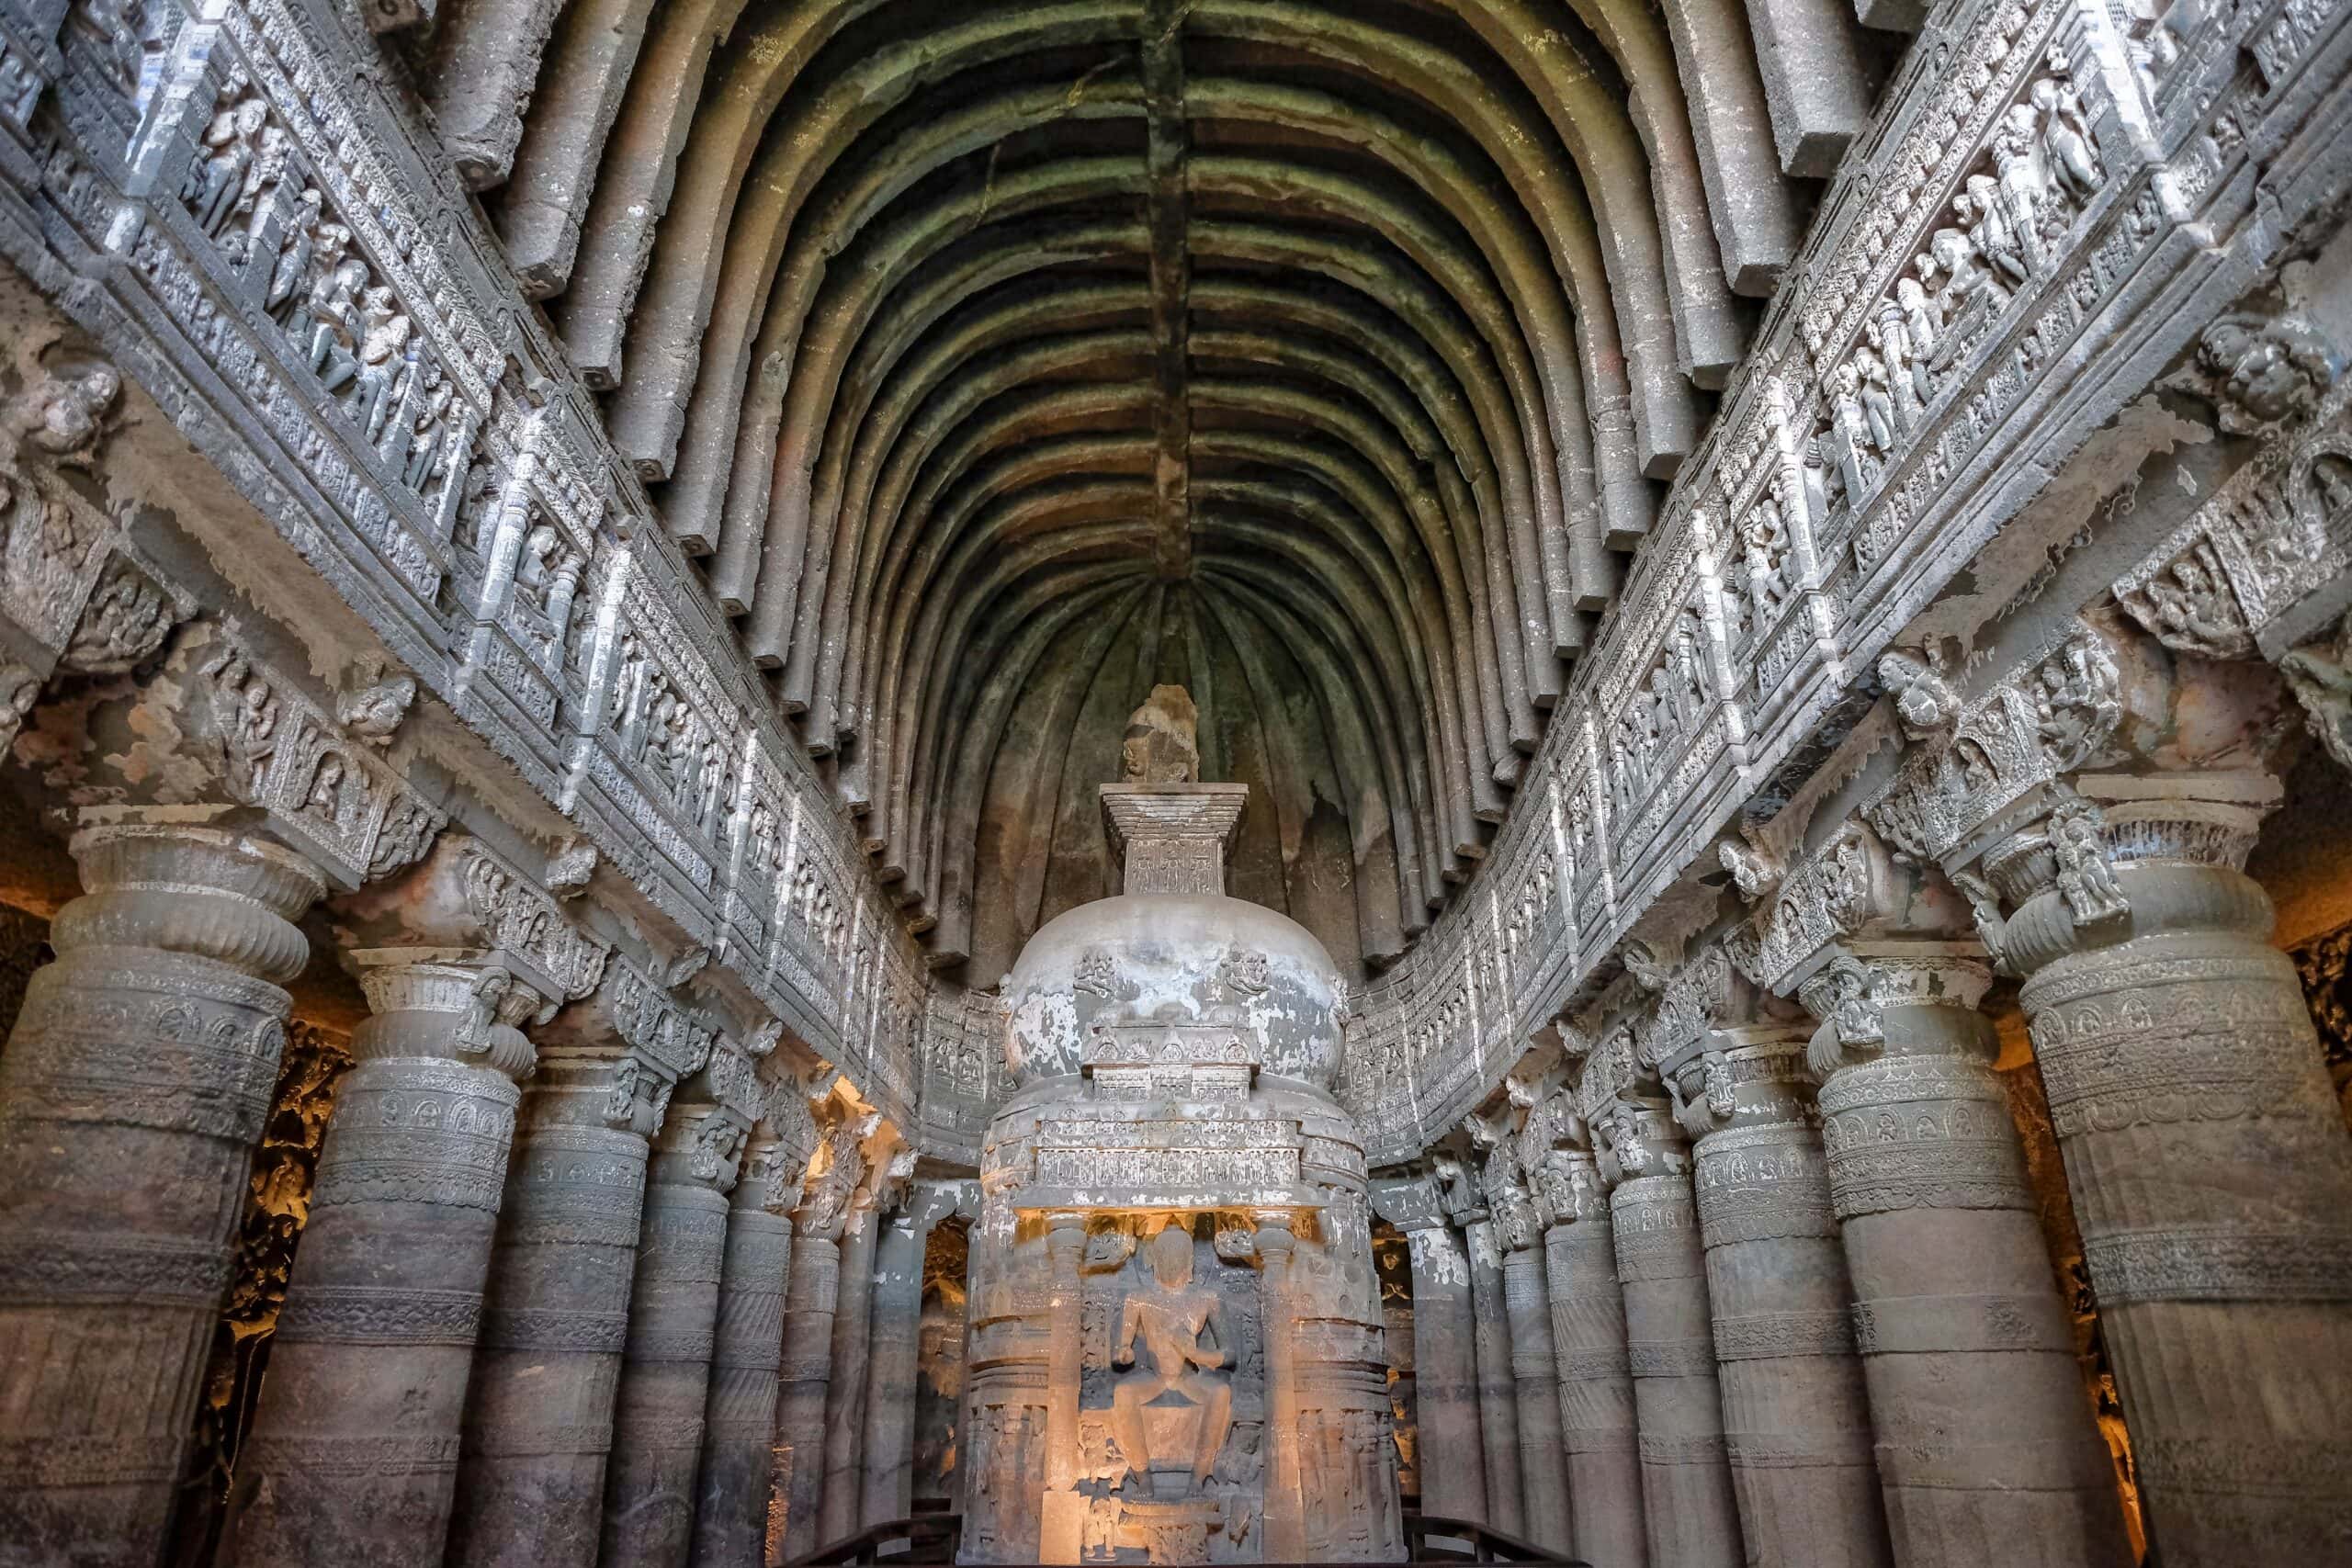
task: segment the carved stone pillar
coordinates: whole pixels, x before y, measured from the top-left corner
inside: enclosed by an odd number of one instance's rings
[[[1295,1249],[1292,1216],[1283,1210],[1257,1212],[1255,1245],[1261,1272],[1263,1354],[1266,1389],[1266,1465],[1263,1497],[1264,1556],[1268,1562],[1302,1562],[1306,1557],[1303,1505],[1295,1345],[1293,1330],[1295,1316],[1291,1277]]]
[[[842,1242],[838,1295],[832,1327],[832,1373],[828,1389],[824,1429],[824,1460],[820,1507],[819,1545],[828,1544],[857,1531],[864,1470],[861,1443],[871,1325],[870,1315],[875,1258],[880,1224],[872,1194],[861,1193],[852,1208]]]
[[[1430,1516],[1483,1522],[1486,1516],[1483,1445],[1478,1415],[1474,1318],[1471,1311],[1468,1260],[1460,1237],[1445,1223],[1429,1181],[1419,1179],[1403,1182],[1374,1182],[1372,1196],[1376,1211],[1404,1232],[1408,1246],[1413,1293],[1411,1324],[1415,1411],[1419,1438],[1416,1451],[1422,1510]]]
[[[714,1106],[701,1111],[673,1109],[656,1142],[645,1201],[607,1478],[601,1555],[605,1562],[682,1568],[690,1546],[729,1204],[747,1130],[732,1111]]]
[[[1519,1427],[1526,1537],[1532,1543],[1557,1551],[1566,1551],[1571,1532],[1569,1482],[1566,1462],[1557,1390],[1557,1362],[1550,1316],[1545,1254],[1541,1235],[1532,1235],[1529,1246],[1508,1250],[1503,1261]]]
[[[1521,1168],[1517,1141],[1505,1131],[1508,1124],[1474,1117],[1468,1126],[1475,1142],[1486,1149],[1479,1174],[1495,1243],[1503,1249],[1500,1260],[1521,1481],[1521,1534],[1532,1544],[1564,1551],[1569,1536],[1569,1504],[1540,1222]]]
[[[1603,1172],[1617,1178],[1611,1197],[1613,1240],[1624,1299],[1629,1362],[1635,1395],[1650,1561],[1675,1568],[1737,1568],[1743,1558],[1738,1516],[1726,1458],[1705,1273],[1687,1147],[1663,1100],[1616,1103],[1603,1127]]]
[[[1482,1216],[1465,1226],[1478,1404],[1484,1453],[1487,1525],[1502,1533],[1523,1538],[1526,1526],[1522,1492],[1516,1381],[1511,1357],[1509,1314],[1501,1257],[1494,1222]]]
[[[0,1067],[0,1540],[32,1562],[149,1565],[159,1555],[223,1291],[254,1147],[269,1108],[289,1001],[278,984],[301,970],[308,944],[292,922],[324,890],[319,874],[294,853],[238,833],[193,824],[128,821],[83,829],[71,842],[86,891],[59,911],[49,932],[58,958],[33,974]]]
[[[977,1191],[964,1183],[918,1182],[883,1229],[877,1247],[871,1306],[868,1386],[865,1403],[861,1526],[873,1526],[906,1517],[911,1513],[918,1363],[926,1247],[933,1228],[943,1220],[977,1203]]]
[[[840,1265],[839,1234],[808,1233],[804,1211],[791,1257],[774,1437],[772,1472],[783,1492],[770,1511],[765,1561],[770,1568],[806,1554],[818,1544],[816,1513],[822,1483],[821,1442]]]
[[[699,1568],[757,1568],[762,1562],[765,1516],[770,1501],[770,1446],[779,1387],[785,1301],[794,1244],[793,1225],[785,1212],[797,1198],[811,1137],[797,1145],[754,1134],[730,1209],[718,1296],[691,1561]]]
[[[524,1094],[469,1392],[448,1562],[463,1568],[593,1567],[597,1561],[606,1465],[645,1188],[650,1100],[636,1092],[639,1069],[631,1062],[577,1058],[544,1062]]]
[[[771,1476],[774,1497],[768,1512],[765,1562],[772,1568],[813,1551],[819,1542],[826,1407],[832,1377],[832,1347],[842,1266],[841,1236],[867,1171],[862,1141],[874,1128],[874,1119],[842,1115],[831,1122],[810,1167],[802,1205],[794,1216],[796,1237],[786,1293],[783,1355],[774,1430]]]
[[[515,1027],[546,1004],[497,954],[449,962],[439,948],[352,953],[373,1013],[352,1036],[356,1065],[341,1084],[254,1428],[241,1457],[220,1560],[252,1568],[294,1568],[322,1562],[381,1568],[440,1562],[448,1528],[467,1387],[519,1096],[514,1078],[532,1067],[532,1044]]]
[[[1590,1155],[1563,1151],[1552,1156],[1566,1163],[1566,1178],[1577,1195],[1573,1219],[1553,1225],[1545,1235],[1545,1257],[1565,1453],[1572,1501],[1571,1544],[1574,1553],[1597,1564],[1646,1568],[1648,1557],[1637,1449],[1635,1406],[1628,1358],[1623,1297],[1618,1278],[1611,1220]]]
[[[2020,906],[2001,934],[2001,952],[2027,977],[2022,991],[2138,1467],[2153,1546],[2168,1568],[2245,1562],[2322,1562],[2352,1551],[2352,1157],[2291,962],[2269,944],[2271,906],[2240,867],[2278,786],[2265,775],[2173,775],[2150,779],[2084,778],[2081,788],[2105,807],[2064,801],[2042,826],[2000,844],[1983,863],[1996,887]]]
[[[1081,1268],[1085,1252],[1086,1217],[1081,1212],[1059,1211],[1047,1215],[1046,1243],[1047,1317],[1046,1412],[1044,1490],[1040,1529],[1040,1561],[1047,1562],[1080,1562],[1085,1498],[1075,1490],[1079,1477],[1079,1413],[1083,1360]]]
[[[2112,1471],[2074,1360],[2072,1333],[2051,1273],[2016,1129],[1991,1065],[1996,1051],[1992,1026],[1976,1010],[1991,977],[1973,943],[1860,941],[1804,982],[1800,994],[1823,1024],[1810,1048],[1829,1174],[1855,1300],[1853,1316],[1874,1427],[1880,1476],[1896,1561],[1905,1568],[1980,1563],[1992,1544],[2017,1568],[2109,1568],[2129,1560]]]
[[[1669,1065],[1680,1120],[1694,1134],[1695,1184],[1727,1450],[1750,1564],[1769,1568],[1884,1568],[1892,1560],[1879,1493],[1867,1399],[1850,1323],[1851,1290],[1830,1199],[1826,1160],[1813,1125],[1804,1058],[1806,1031],[1778,1022],[1710,1031],[1704,1047]]]

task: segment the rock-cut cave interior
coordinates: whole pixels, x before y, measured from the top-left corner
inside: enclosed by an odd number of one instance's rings
[[[2352,1568],[2352,0],[0,0],[0,1568],[795,1568],[807,1564],[1546,1562],[1594,1568]]]

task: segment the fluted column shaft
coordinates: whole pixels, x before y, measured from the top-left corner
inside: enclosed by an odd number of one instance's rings
[[[1413,1347],[1419,1465],[1422,1509],[1430,1516],[1483,1521],[1486,1517],[1484,1443],[1479,1417],[1474,1320],[1471,1306],[1468,1260],[1461,1238],[1441,1222],[1406,1231],[1413,1281]]]
[[[610,1062],[551,1063],[534,1077],[524,1097],[469,1390],[447,1561],[463,1568],[595,1568],[614,1409],[628,1327],[649,1146],[644,1135],[606,1122],[614,1069]]]
[[[1990,1022],[1974,1010],[1991,978],[1980,961],[1954,951],[1908,942],[1873,947],[1853,978],[1870,987],[1881,1041],[1840,1054],[1817,1035],[1810,1055],[1816,1066],[1838,1061],[1817,1094],[1830,1181],[1854,1295],[1853,1316],[1875,1434],[1878,1467],[1896,1561],[1905,1568],[1964,1568],[1991,1557],[2019,1568],[2108,1568],[2129,1561],[2113,1473],[2074,1359],[2073,1336],[2050,1269],[2016,1128],[1991,1064],[1996,1048]],[[1805,1000],[1833,1032],[1838,1011],[1809,981]]]
[[[1850,1321],[1851,1289],[1830,1200],[1827,1168],[1804,1087],[1804,1036],[1784,1031],[1713,1054],[1700,1073],[1720,1073],[1724,1115],[1694,1144],[1695,1184],[1727,1450],[1749,1563],[1756,1568],[1884,1568],[1893,1562],[1879,1493],[1867,1399]]]
[[[1509,1311],[1498,1242],[1493,1221],[1482,1218],[1464,1226],[1474,1329],[1473,1338],[1485,1472],[1487,1525],[1505,1534],[1524,1537],[1525,1527],[1515,1373],[1511,1359]]]
[[[253,1150],[270,1106],[289,999],[278,984],[300,971],[308,944],[292,922],[324,890],[317,873],[288,851],[232,833],[197,827],[122,825],[84,829],[72,841],[85,891],[56,914],[49,937],[59,956],[32,975],[0,1072],[0,1559],[146,1567],[160,1554],[232,1256]]]
[[[469,1378],[520,1094],[510,1074],[528,1068],[531,1046],[504,1019],[538,1004],[495,964],[412,962],[397,949],[354,955],[374,1012],[352,1039],[356,1064],[340,1086],[254,1430],[242,1453],[220,1561],[251,1568],[406,1568],[440,1562],[447,1534]]]
[[[2152,1545],[2167,1568],[2337,1560],[2352,1552],[2352,1156],[2291,961],[2268,944],[2272,916],[2267,897],[2235,865],[2251,838],[2217,807],[2179,821],[2197,802],[2175,799],[2110,807],[2109,834],[2126,861],[2112,871],[2128,914],[2078,929],[2056,888],[2036,893],[2010,921],[2003,950],[2029,975],[2022,992],[2137,1464]]]
[[[697,1568],[757,1568],[762,1562],[770,1490],[771,1442],[778,1397],[786,1294],[794,1247],[793,1222],[769,1206],[782,1201],[766,1175],[776,1150],[755,1145],[730,1208],[718,1294],[691,1562]]]
[[[648,1184],[607,1475],[602,1545],[603,1561],[639,1568],[683,1568],[691,1542],[729,1204],[726,1192],[735,1168],[707,1157],[696,1145],[723,1111],[707,1111],[699,1118],[673,1111]]]
[[[1569,1480],[1565,1456],[1557,1388],[1557,1364],[1550,1314],[1544,1243],[1538,1235],[1530,1247],[1510,1249],[1502,1259],[1520,1444],[1524,1536],[1532,1544],[1566,1552],[1571,1535]]]
[[[842,1240],[839,1292],[832,1328],[832,1374],[828,1387],[824,1428],[823,1474],[820,1506],[819,1544],[828,1544],[857,1531],[863,1483],[862,1442],[875,1258],[880,1223],[870,1201],[853,1205]]]
[[[822,1438],[841,1262],[839,1240],[830,1235],[799,1236],[792,1250],[786,1294],[783,1348],[772,1449],[771,1481],[781,1492],[769,1510],[765,1562],[772,1568],[806,1554],[819,1544],[817,1513],[823,1476]]]
[[[1607,1568],[1647,1568],[1648,1554],[1636,1434],[1636,1416],[1627,1348],[1623,1297],[1617,1275],[1612,1224],[1595,1186],[1577,1219],[1553,1226],[1545,1235],[1545,1255],[1558,1381],[1563,1440],[1572,1500],[1571,1544],[1574,1554]]]
[[[1657,1171],[1623,1179],[1611,1195],[1613,1237],[1625,1306],[1629,1366],[1634,1389],[1650,1561],[1675,1568],[1736,1568],[1742,1560],[1739,1523],[1724,1443],[1723,1409],[1715,1371],[1705,1274],[1690,1174],[1652,1159],[1636,1168]],[[1643,1129],[1650,1139],[1662,1138],[1661,1118]]]

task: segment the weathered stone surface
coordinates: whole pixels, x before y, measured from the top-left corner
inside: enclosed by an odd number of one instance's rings
[[[2028,976],[2022,995],[2068,1172],[2106,1337],[2117,1359],[2149,1527],[2169,1561],[2208,1564],[2250,1550],[2286,1557],[2327,1551],[2352,1536],[2352,1500],[2331,1464],[2305,1465],[2308,1435],[2326,1430],[2350,1390],[2336,1388],[2352,1276],[2352,1153],[2290,962],[2269,943],[2271,908],[2238,867],[2276,785],[2261,775],[2179,774],[2118,787],[2099,851],[2119,862],[2105,874],[2127,908],[2104,926],[2070,909],[2064,854],[2050,885],[2017,888],[2021,907],[2005,928],[2004,949]],[[2231,1366],[2227,1387],[2208,1393],[2188,1380],[2190,1366]]]
[[[73,841],[85,892],[58,912],[48,935],[59,956],[33,973],[0,1067],[0,1317],[9,1351],[0,1359],[0,1404],[13,1414],[0,1452],[6,1483],[0,1529],[26,1560],[146,1562],[162,1551],[216,1319],[230,1284],[232,1235],[243,1213],[246,1173],[271,1100],[288,1002],[281,985],[301,968],[308,943],[292,923],[324,889],[318,872],[287,849],[202,822],[119,821],[84,826]]]
[[[1991,1027],[1975,1009],[1990,978],[1979,959],[1947,943],[1888,944],[1862,959],[1842,957],[1806,988],[1807,1005],[1826,1020],[1809,1052],[1817,1070],[1829,1069],[1819,1096],[1830,1183],[1854,1292],[1853,1320],[1868,1387],[1888,1521],[1899,1562],[1962,1562],[1987,1538],[2009,1539],[2034,1562],[2109,1565],[2127,1559],[2112,1478],[2072,1355],[2073,1340],[2041,1248],[2015,1128],[1991,1066]]]
[[[48,0],[0,17],[0,728],[11,805],[0,898],[60,921],[0,1070],[13,1340],[0,1353],[0,1562],[152,1562],[170,1487],[229,1493],[220,1561],[571,1561],[607,1486],[632,1556],[740,1561],[899,1499],[911,1314],[902,1291],[833,1313],[844,1216],[909,1177],[978,1178],[958,1413],[920,1441],[954,1462],[970,1561],[1396,1556],[1397,1453],[1364,1170],[1428,1171],[1469,1266],[1453,1393],[1410,1402],[1479,1430],[1475,1485],[1539,1534],[1566,1450],[1569,1544],[1601,1564],[1640,1561],[1634,1509],[1754,1561],[1875,1561],[1856,1449],[1866,1422],[1896,1562],[2117,1562],[2117,1481],[2165,1563],[2334,1556],[2345,1532],[2341,1117],[2267,923],[2302,952],[2348,919],[2340,814],[2313,797],[2264,829],[2265,783],[2352,761],[2352,244],[2341,226],[2352,118],[2340,0],[2106,8],[2043,1],[1423,6],[867,7],[849,3]],[[570,1072],[612,1071],[628,1138],[777,1135],[754,1100],[813,1097],[845,1139],[779,1185],[802,1255],[759,1265],[767,1204],[701,1205],[703,1254],[573,1232],[524,1177]],[[355,1021],[341,962],[377,991],[318,1181],[271,1174],[293,1281],[264,1380],[204,1365],[220,1275],[282,1021]],[[1667,1091],[1693,1123],[1700,1269],[1638,1279],[1577,1162],[1615,1158],[1599,1122]],[[1712,1051],[1793,997],[1819,1002],[1824,1138],[1714,1124]],[[75,880],[51,830],[132,823],[288,851],[315,881],[295,900],[202,875]],[[2086,1258],[2055,1300],[2007,1117],[2047,1108]],[[514,1323],[603,1318],[640,1277],[641,1375],[610,1475],[611,1350],[504,1344]],[[1632,1476],[1634,1444],[1680,1461],[1714,1409],[1732,1488]],[[1688,981],[1720,954],[1756,989],[1756,1014],[1711,1012]],[[607,946],[658,1002],[584,1020]],[[1995,1076],[1984,971],[2016,980],[2032,1027],[2009,1030]],[[1827,1204],[1779,1205],[1731,1168],[1759,1152]],[[736,1263],[797,1303],[773,1379],[753,1339],[774,1304]],[[763,1046],[689,1065],[705,1009]],[[2111,1465],[2083,1426],[2082,1378],[2099,1382]],[[1154,1379],[1190,1396],[1114,1416]],[[130,1279],[126,1247],[189,1278]]]
[[[1725,1407],[1719,1390],[1706,1277],[1687,1145],[1660,1101],[1627,1102],[1615,1105],[1602,1133],[1603,1174],[1615,1176],[1610,1199],[1618,1277],[1624,1293],[1628,1361],[1634,1390],[1650,1561],[1663,1564],[1736,1564],[1743,1555],[1724,1434]]]
[[[547,1060],[525,1089],[469,1384],[448,1561],[465,1564],[594,1564],[597,1558],[616,1398],[622,1370],[645,1190],[647,1136],[632,1123],[637,1101],[613,1062]]]

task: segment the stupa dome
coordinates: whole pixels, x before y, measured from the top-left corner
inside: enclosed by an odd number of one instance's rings
[[[1125,894],[1080,906],[1052,919],[1031,938],[1004,982],[1011,1066],[1019,1083],[1080,1071],[1081,1044],[1098,1026],[1159,1021],[1192,1024],[1230,1021],[1262,1072],[1329,1088],[1340,1063],[1343,981],[1326,949],[1305,927],[1275,910],[1222,894]]]

